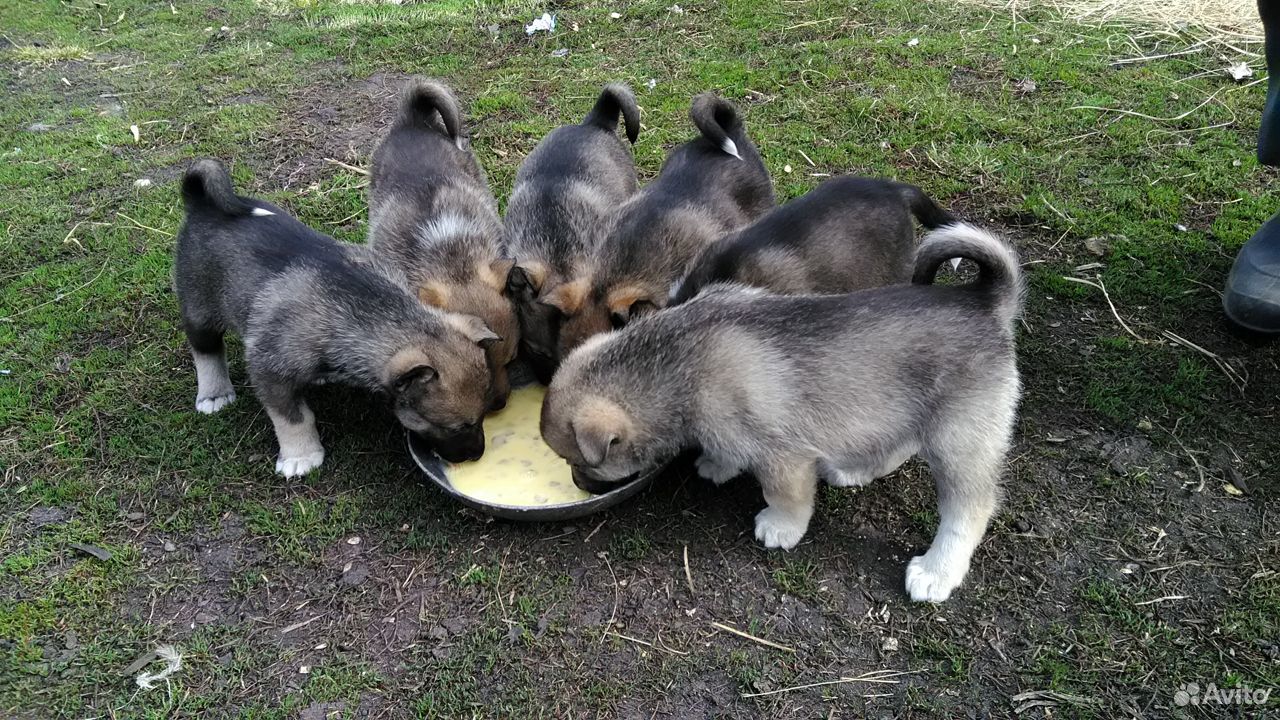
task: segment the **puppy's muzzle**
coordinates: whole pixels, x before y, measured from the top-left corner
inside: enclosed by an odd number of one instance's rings
[[[488,403],[487,410],[490,413],[497,412],[503,409],[507,406],[509,397],[509,392],[502,394],[494,394],[490,399]]]
[[[606,482],[589,477],[582,468],[575,465],[572,469],[572,477],[575,485],[583,490],[596,495],[607,493],[633,481],[639,477],[639,472],[616,480]]]
[[[498,366],[492,371],[492,383],[486,409],[488,413],[500,411],[506,407],[511,390],[508,372],[506,367]]]
[[[557,362],[555,358],[549,355],[526,349],[525,359],[528,366],[533,373],[538,382],[544,385],[549,385],[557,368]]]
[[[435,450],[444,460],[453,463],[477,460],[482,456],[485,448],[485,441],[482,423],[476,423],[466,426],[455,432],[432,439]]]

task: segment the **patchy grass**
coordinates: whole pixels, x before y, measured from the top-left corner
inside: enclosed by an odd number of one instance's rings
[[[36,65],[50,65],[64,62],[85,60],[89,59],[90,54],[85,48],[74,45],[27,45],[11,47],[5,50],[5,55],[18,63],[24,63]]]
[[[1047,689],[1089,700],[1051,709],[1055,717],[1176,716],[1171,694],[1181,682],[1279,685],[1276,494],[1280,355],[1233,339],[1220,329],[1217,294],[1235,251],[1280,204],[1275,174],[1252,157],[1263,88],[1231,85],[1215,49],[1161,34],[1121,45],[1117,28],[1080,28],[1045,13],[1013,14],[940,3],[699,3],[557,4],[557,32],[527,36],[523,26],[546,8],[525,2],[408,4],[289,0],[131,4],[126,10],[47,0],[0,5],[5,102],[0,111],[0,512],[0,715],[294,718],[304,711],[351,717],[741,717],[828,716],[834,707],[874,716],[952,716],[977,707],[1006,716],[1018,692]],[[503,203],[520,160],[550,128],[582,118],[604,81],[627,80],[637,92],[645,126],[634,152],[643,178],[654,177],[668,148],[689,136],[688,98],[710,88],[737,102],[783,197],[799,195],[833,172],[887,175],[919,184],[959,214],[1009,234],[1028,262],[1029,292],[1020,345],[1026,396],[1003,509],[959,594],[940,609],[909,604],[901,591],[904,563],[926,546],[937,522],[931,479],[921,463],[856,492],[826,487],[808,539],[792,553],[765,553],[750,538],[760,494],[748,481],[713,490],[682,468],[636,503],[579,523],[531,527],[481,519],[418,483],[394,422],[369,399],[332,387],[312,399],[329,454],[321,473],[288,483],[272,475],[273,436],[251,392],[214,418],[193,413],[194,376],[178,329],[169,278],[173,235],[182,220],[176,180],[192,158],[214,155],[231,163],[237,184],[347,242],[364,236],[366,177],[335,162],[364,167],[406,75],[445,77],[466,103],[472,141]],[[163,642],[182,648],[185,668],[162,690],[140,693],[123,670]],[[872,670],[912,670],[896,685],[841,684],[752,698],[742,697]],[[798,650],[792,655],[711,629],[713,619]],[[1136,337],[1123,330],[1099,290],[1062,277],[1100,281]],[[1160,55],[1193,50],[1150,62],[1111,65],[1117,55]],[[72,549],[74,542],[111,550],[106,562]],[[1220,359],[1172,343],[1164,330],[1188,339]],[[231,342],[233,377],[243,382],[242,353]],[[1222,489],[1233,477],[1250,489],[1242,498]],[[1246,380],[1243,392],[1218,362]]]
[[[788,560],[780,567],[772,571],[772,578],[775,586],[781,591],[803,599],[814,600],[818,598],[819,590],[819,584],[818,577],[819,569],[816,564],[811,561]]]

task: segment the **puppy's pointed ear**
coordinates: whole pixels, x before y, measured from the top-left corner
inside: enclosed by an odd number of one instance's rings
[[[486,347],[494,342],[500,341],[502,338],[491,330],[481,319],[475,316],[457,313],[446,313],[444,317],[447,323],[462,333],[469,339],[482,347]]]
[[[437,376],[437,372],[433,366],[430,358],[420,348],[408,347],[397,352],[388,362],[384,370],[384,381],[387,387],[397,392],[402,392],[416,382],[425,383],[434,380]]]
[[[524,261],[515,263],[508,275],[508,289],[512,291],[527,291],[534,296],[540,293],[546,280],[548,272],[546,265],[535,261]]]
[[[567,316],[575,315],[580,311],[589,290],[588,282],[585,278],[564,283],[545,292],[539,299],[540,303],[554,307]]]
[[[614,325],[619,327],[636,318],[655,311],[660,307],[658,298],[643,288],[636,286],[624,286],[610,292],[607,299],[607,303]]]
[[[591,467],[597,467],[603,464],[607,457],[609,449],[620,440],[606,428],[591,426],[580,428],[575,428],[575,435],[579,450],[586,464]]]
[[[436,282],[429,282],[418,289],[418,298],[424,304],[429,306],[442,308],[446,307],[449,297],[449,293],[448,289],[444,284]]]
[[[481,281],[498,291],[502,291],[507,287],[510,273],[515,264],[515,260],[510,258],[496,258],[486,265],[478,275]]]
[[[415,382],[420,382],[425,383],[434,380],[437,376],[437,372],[433,367],[424,364],[411,367],[404,371],[395,377],[392,384],[396,391],[402,392]]]
[[[614,403],[603,398],[596,397],[585,401],[572,423],[576,443],[586,465],[597,468],[607,460],[610,450],[627,440],[630,433],[631,423],[624,410]]]

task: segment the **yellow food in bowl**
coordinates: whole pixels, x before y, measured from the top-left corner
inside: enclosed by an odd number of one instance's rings
[[[461,493],[485,503],[521,507],[566,504],[589,499],[592,495],[574,485],[569,465],[543,442],[539,429],[540,412],[545,390],[542,386],[527,386],[513,390],[505,409],[485,419],[485,452],[480,460],[448,465],[448,480],[452,487]]]

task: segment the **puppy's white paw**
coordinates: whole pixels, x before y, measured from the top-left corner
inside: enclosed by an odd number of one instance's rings
[[[196,407],[197,411],[203,414],[213,414],[230,404],[237,398],[234,389],[224,394],[208,397],[198,397],[196,401]]]
[[[823,475],[823,479],[830,485],[836,487],[863,487],[869,485],[874,479],[870,473],[862,472],[849,472],[833,468],[825,468]]]
[[[915,556],[907,566],[905,586],[908,594],[913,601],[922,602],[940,603],[948,599],[953,591],[961,584],[966,573],[964,568],[958,572],[944,563],[938,563],[926,556]]]
[[[303,476],[322,465],[325,455],[324,450],[290,458],[279,457],[276,463],[276,472],[287,478]]]
[[[710,481],[717,486],[722,485],[742,473],[742,468],[727,467],[719,461],[703,453],[696,461],[695,465],[699,476]]]
[[[796,546],[807,530],[807,522],[802,522],[799,518],[773,507],[767,507],[756,516],[755,527],[755,537],[769,548],[779,548],[789,550]]]

